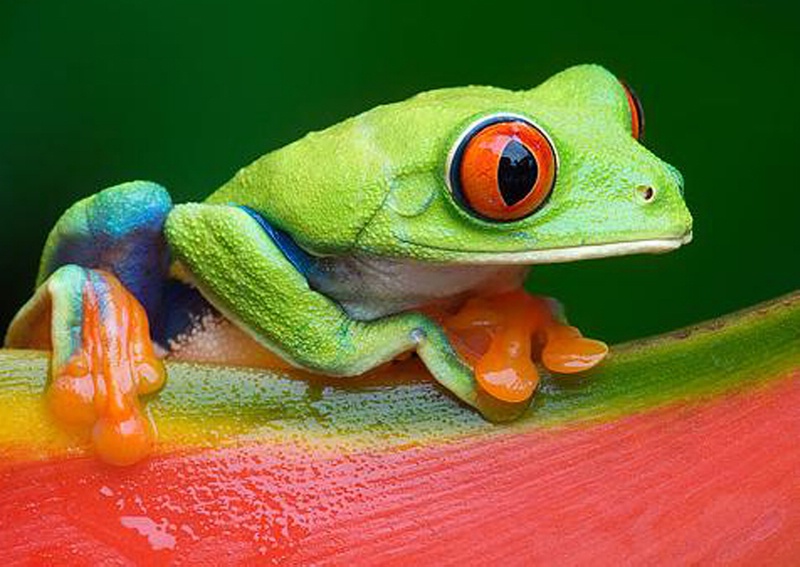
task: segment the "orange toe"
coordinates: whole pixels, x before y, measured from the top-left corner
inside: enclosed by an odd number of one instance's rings
[[[608,348],[606,344],[600,341],[579,337],[577,338],[569,338],[549,340],[542,351],[542,362],[547,369],[553,372],[565,374],[577,373],[592,368],[604,359],[608,352]]]
[[[492,368],[487,365],[484,359],[481,359],[475,367],[476,378],[482,389],[494,398],[511,403],[524,402],[532,396],[539,382],[538,372],[531,362],[514,365],[510,365]]]
[[[154,444],[154,432],[149,421],[137,411],[124,418],[112,418],[104,416],[95,423],[92,429],[92,441],[97,454],[107,463],[119,466],[131,465],[139,461],[152,452]]]

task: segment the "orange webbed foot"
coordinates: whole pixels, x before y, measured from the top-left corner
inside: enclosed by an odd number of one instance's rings
[[[602,342],[584,338],[578,329],[560,322],[553,304],[545,298],[531,295],[521,290],[496,295],[471,298],[457,313],[442,321],[455,347],[464,359],[473,365],[477,382],[489,395],[506,402],[524,402],[532,396],[539,382],[539,374],[534,363],[532,344],[542,344],[540,362],[551,372],[568,374],[586,370],[598,364],[608,353],[607,346]]]
[[[91,426],[91,439],[98,454],[104,461],[118,465],[127,465],[138,461],[151,452],[155,439],[155,432],[142,407],[139,397],[154,392],[163,386],[166,376],[163,363],[156,357],[149,334],[149,325],[143,308],[133,295],[109,272],[92,271],[83,288],[81,343],[64,366],[53,366],[51,387],[48,393],[48,402],[54,414],[63,422]]]
[[[150,336],[147,316],[141,304],[111,273],[71,265],[58,269],[41,287],[30,304],[12,324],[8,341],[11,346],[51,349],[50,378],[45,397],[52,414],[60,423],[88,432],[95,450],[101,459],[114,465],[127,465],[138,461],[150,453],[155,441],[155,432],[139,398],[163,387],[166,375],[162,361],[156,356]]]

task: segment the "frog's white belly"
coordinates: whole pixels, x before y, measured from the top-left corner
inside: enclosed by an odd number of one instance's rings
[[[482,291],[502,292],[520,286],[528,270],[528,266],[471,265],[439,264],[361,256],[350,256],[334,258],[321,258],[312,273],[307,274],[310,286],[339,303],[353,319],[368,320],[434,303],[452,299],[457,300],[467,292]]]

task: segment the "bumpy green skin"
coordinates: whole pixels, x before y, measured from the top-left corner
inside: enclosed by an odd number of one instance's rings
[[[691,229],[691,218],[683,200],[680,173],[644,148],[631,135],[631,119],[624,89],[614,76],[601,67],[589,65],[570,68],[530,91],[511,91],[490,87],[451,88],[423,93],[403,102],[381,106],[266,155],[245,168],[207,200],[212,204],[237,203],[252,206],[278,227],[292,234],[303,248],[317,254],[342,254],[360,250],[368,254],[441,261],[485,261],[488,254],[685,236]],[[556,185],[547,206],[528,218],[513,223],[492,223],[479,220],[459,207],[445,185],[445,167],[451,147],[466,126],[478,118],[500,111],[524,115],[543,128],[553,140],[560,161]],[[648,185],[658,190],[658,198],[644,207],[634,188]]]
[[[315,289],[253,217],[237,206],[247,206],[283,232],[314,258],[368,259],[379,273],[402,265],[399,278],[438,273],[419,266],[523,265],[624,253],[664,251],[679,246],[691,233],[691,217],[683,201],[681,174],[642,147],[631,135],[631,117],[625,91],[616,78],[599,66],[580,66],[566,70],[533,90],[515,92],[489,87],[471,87],[431,91],[399,103],[381,106],[268,154],[242,170],[203,204],[172,205],[162,188],[142,182],[112,188],[71,208],[56,226],[45,250],[44,277],[61,278],[65,271],[57,267],[91,257],[88,268],[104,268],[143,290],[137,297],[149,295],[148,281],[163,277],[165,259],[172,258],[184,276],[216,308],[256,339],[298,366],[337,376],[357,375],[401,353],[414,349],[441,384],[494,421],[512,418],[525,408],[489,400],[480,393],[471,369],[457,356],[441,328],[419,313],[407,310],[371,320],[355,320],[338,302]],[[457,204],[446,184],[448,158],[457,139],[472,122],[495,113],[519,114],[543,129],[554,143],[558,161],[557,181],[548,202],[531,217],[508,223],[484,222]],[[22,309],[8,336],[24,337],[39,306],[35,301]],[[108,243],[101,255],[89,244],[93,234],[102,234]],[[389,277],[373,286],[378,305]],[[640,187],[655,188],[656,197],[645,203]],[[79,254],[70,241],[82,243]],[[169,251],[160,245],[165,236]],[[148,209],[139,203],[156,203]]]

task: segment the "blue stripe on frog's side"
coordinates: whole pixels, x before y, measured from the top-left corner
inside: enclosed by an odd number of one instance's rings
[[[274,227],[261,215],[256,211],[246,206],[240,205],[238,207],[250,215],[260,226],[294,267],[297,271],[307,277],[310,273],[316,269],[316,261],[314,257],[303,250],[296,244],[289,234]]]

